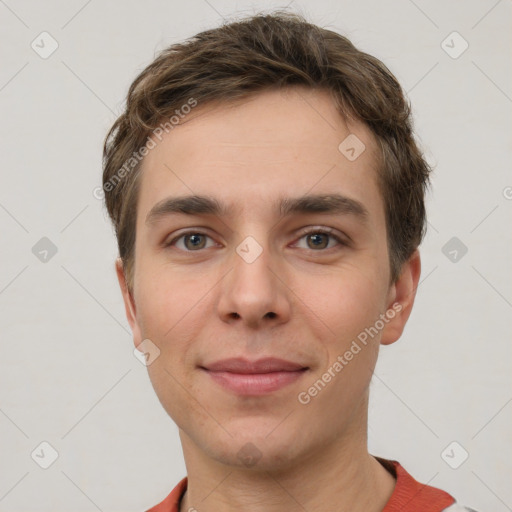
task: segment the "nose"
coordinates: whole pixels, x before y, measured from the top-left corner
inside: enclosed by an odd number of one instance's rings
[[[277,258],[272,258],[270,252],[266,247],[254,260],[244,257],[244,253],[235,251],[230,262],[231,269],[220,283],[220,291],[221,295],[218,304],[218,312],[223,321],[229,323],[237,322],[242,323],[253,329],[281,324],[289,320],[291,311],[290,298],[291,291],[287,284]]]

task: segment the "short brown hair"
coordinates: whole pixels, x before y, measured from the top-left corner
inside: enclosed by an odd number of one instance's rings
[[[398,279],[403,264],[420,244],[426,231],[426,218],[424,198],[431,170],[414,140],[409,104],[397,80],[384,64],[374,57],[356,49],[348,39],[337,33],[311,24],[301,15],[280,10],[269,14],[261,14],[224,24],[218,28],[204,31],[181,43],[172,45],[163,51],[139,74],[130,87],[124,112],[115,122],[105,139],[103,155],[103,185],[106,207],[115,227],[119,251],[131,291],[133,284],[134,253],[140,161],[134,159],[144,147],[153,131],[193,99],[203,105],[215,102],[227,103],[254,95],[265,90],[299,85],[329,91],[341,115],[351,116],[365,123],[375,136],[379,148],[377,180],[385,205],[388,247],[390,256],[391,283]],[[132,171],[126,167],[126,161],[132,161]]]

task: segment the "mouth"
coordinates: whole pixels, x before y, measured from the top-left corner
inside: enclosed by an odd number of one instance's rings
[[[256,396],[271,393],[283,388],[297,381],[308,371],[309,367],[294,362],[276,358],[266,358],[251,362],[242,358],[231,358],[198,367],[203,371],[217,384],[233,393],[248,396]]]

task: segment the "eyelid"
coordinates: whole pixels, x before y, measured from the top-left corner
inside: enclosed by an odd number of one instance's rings
[[[326,234],[337,240],[338,244],[344,246],[349,246],[351,241],[350,237],[339,231],[335,229],[330,227],[320,226],[308,226],[308,227],[301,229],[298,234],[298,237],[294,243],[294,244],[299,240],[305,236],[309,234],[314,234],[318,233],[322,234]],[[317,251],[311,250],[314,252],[325,252],[329,249],[322,251]]]
[[[184,228],[185,230],[180,232],[180,231],[173,233],[170,238],[169,236],[165,237],[161,245],[164,248],[168,247],[174,244],[179,240],[188,235],[196,234],[204,236],[214,240],[214,236],[210,235],[207,228],[199,227],[197,228]],[[187,251],[190,252],[195,252],[193,251]]]

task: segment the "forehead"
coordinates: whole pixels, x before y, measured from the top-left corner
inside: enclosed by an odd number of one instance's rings
[[[141,186],[139,194],[138,221],[143,224],[150,209],[168,196],[203,195],[213,196],[228,207],[231,213],[253,214],[269,205],[275,205],[277,198],[303,196],[308,193],[323,194],[337,192],[367,205],[371,214],[382,213],[382,202],[376,183],[376,143],[373,135],[366,125],[355,120],[347,120],[338,111],[328,91],[293,88],[265,92],[235,103],[198,106],[159,140],[154,138],[156,144],[143,161]]]

